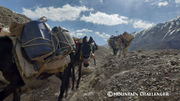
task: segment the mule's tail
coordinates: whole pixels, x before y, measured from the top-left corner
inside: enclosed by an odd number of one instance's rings
[[[111,41],[113,40],[109,39],[108,41],[108,45],[109,45],[111,49],[112,47]]]
[[[10,33],[9,28],[0,28],[0,37],[5,36],[11,36],[11,31]]]

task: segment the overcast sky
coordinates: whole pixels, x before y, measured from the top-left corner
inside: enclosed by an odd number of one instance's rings
[[[35,20],[45,15],[48,19],[47,24],[52,28],[55,26],[60,26],[65,28],[70,31],[71,35],[77,37],[81,38],[86,35],[87,37],[92,36],[98,45],[102,45],[107,44],[107,39],[112,35],[118,35],[114,32],[118,31],[118,34],[122,34],[125,31],[131,33],[135,31],[137,32],[150,27],[156,24],[161,22],[165,22],[174,18],[180,16],[180,0],[12,0],[0,0],[0,5],[9,9],[17,13],[23,14],[32,19]]]

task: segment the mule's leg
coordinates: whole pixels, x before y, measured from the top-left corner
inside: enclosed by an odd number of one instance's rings
[[[20,88],[14,91],[13,94],[13,101],[20,101],[21,88],[20,86]]]
[[[72,89],[74,92],[74,88],[75,78],[75,66],[73,64],[72,69]]]
[[[96,62],[94,53],[91,53],[91,58],[93,58],[94,62],[95,67],[96,66]]]
[[[123,51],[124,59],[126,56],[127,52],[127,48],[124,48]]]
[[[123,54],[125,59],[125,49],[123,49]]]
[[[121,54],[122,50],[120,48],[119,53],[119,57],[118,58],[122,57],[121,56]]]
[[[3,91],[0,92],[0,101],[2,101],[8,96],[12,93],[14,93],[19,87],[24,85],[24,84],[20,76],[16,75],[13,75],[13,79],[11,80],[10,84],[5,87]],[[14,101],[20,101],[20,96],[16,94],[14,96]]]
[[[14,84],[11,83],[5,87],[3,91],[0,92],[0,101],[2,101],[7,97],[15,90],[16,90],[16,87],[12,85]]]
[[[124,55],[124,59],[126,57],[127,51],[130,45],[126,45],[128,46],[124,47],[124,52],[123,50],[124,54],[123,52]]]
[[[123,50],[124,48],[124,44],[123,46],[121,41],[119,44],[119,49],[120,53],[119,51],[119,57],[117,58],[120,58]]]
[[[114,56],[118,55],[117,54],[117,49],[115,48],[113,48]]]
[[[69,85],[69,81],[71,73],[71,69],[73,65],[73,60],[72,60],[74,57],[74,53],[72,53],[74,52],[70,53],[71,62],[70,62],[64,71],[64,73],[58,73],[58,76],[57,77],[61,79],[62,83],[60,87],[60,93],[58,99],[58,101],[62,101],[62,100],[64,93],[65,89],[66,91],[66,97],[67,95]]]
[[[58,99],[58,101],[62,101],[62,99],[64,95],[65,89],[66,91],[66,97],[67,95],[67,94],[69,83],[70,74],[68,74],[71,68],[70,67],[69,65],[68,68],[67,66],[64,72],[65,73],[58,73],[57,77],[61,79],[62,83],[60,87],[60,93]]]
[[[60,93],[58,99],[58,101],[62,101],[63,95],[64,95],[65,87],[65,79],[63,74],[62,73],[58,73],[58,75],[56,75],[61,81],[62,82],[60,88]]]
[[[113,48],[113,56],[115,56],[115,48]]]
[[[77,84],[76,87],[77,90],[79,87],[79,85],[82,73],[81,75],[82,62],[81,64],[80,62],[79,66],[79,70],[77,71],[79,71]]]
[[[57,77],[61,80],[60,93],[58,99],[58,101],[62,101],[63,96],[64,92],[63,88],[64,90],[65,88],[64,81],[63,74],[64,73],[60,72],[56,74],[56,78]]]
[[[96,67],[96,60],[94,55],[93,54],[94,64]]]
[[[71,63],[67,70],[67,74],[68,73],[65,78],[66,82],[65,80],[65,87],[66,93],[65,97],[69,96],[68,95],[68,90],[70,85],[69,81],[70,83],[71,71],[72,65]]]

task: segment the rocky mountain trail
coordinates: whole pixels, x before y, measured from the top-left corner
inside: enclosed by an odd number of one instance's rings
[[[65,101],[130,101],[128,100],[137,101],[172,101],[179,100],[180,98],[180,50],[171,49],[155,51],[144,51],[140,52],[136,51],[132,51],[127,53],[127,57],[125,58],[122,57],[119,59],[111,54],[110,54],[109,50],[104,50],[101,46],[100,49],[94,53],[98,62],[96,66],[93,65],[92,59],[90,65],[88,68],[83,67],[82,74],[83,75],[78,89],[74,91],[69,90],[68,97],[63,99]],[[27,99],[26,101],[42,101],[56,101],[58,97],[60,88],[61,81],[54,75],[46,80],[39,81],[37,80],[38,83],[32,83],[35,84],[40,84],[38,85],[34,85],[30,91],[23,93],[22,98]],[[119,92],[120,95],[112,95],[110,98],[107,94],[110,92],[117,93]],[[127,95],[127,93],[132,95]],[[9,100],[4,101],[10,101]]]
[[[86,83],[81,83],[80,87],[74,96],[73,96],[71,101],[126,101],[130,101],[128,100],[137,101],[154,101],[169,100],[173,101],[178,100],[180,99],[179,95],[180,95],[179,91],[180,79],[179,80],[180,75],[179,70],[180,72],[179,59],[180,51],[178,50],[162,50],[160,51],[149,51],[140,53],[133,51],[134,52],[129,52],[127,58],[123,58],[117,59],[116,57],[112,56],[108,56],[103,60],[106,61],[102,63],[101,67],[98,68],[97,71],[91,74],[87,78],[86,77],[87,81]],[[130,96],[122,95],[120,96],[108,97],[107,94],[109,91],[114,92],[128,93],[133,92],[137,94],[137,96],[134,95]],[[161,95],[155,95],[153,94],[158,94],[157,93]],[[100,70],[101,72],[98,71]],[[149,95],[146,94],[148,93]]]

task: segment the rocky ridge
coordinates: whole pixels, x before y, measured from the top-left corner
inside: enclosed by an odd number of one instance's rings
[[[4,7],[0,6],[0,27],[9,27],[10,23],[13,21],[15,21],[19,23],[23,23],[31,21],[32,20],[24,15],[16,13]]]
[[[130,46],[129,50],[136,50],[140,49],[147,50],[154,50],[171,49],[180,49],[180,40],[179,42],[180,34],[180,16],[177,17],[173,19],[163,23],[159,23],[147,29],[144,29],[138,32],[134,33],[133,33],[135,37]]]

